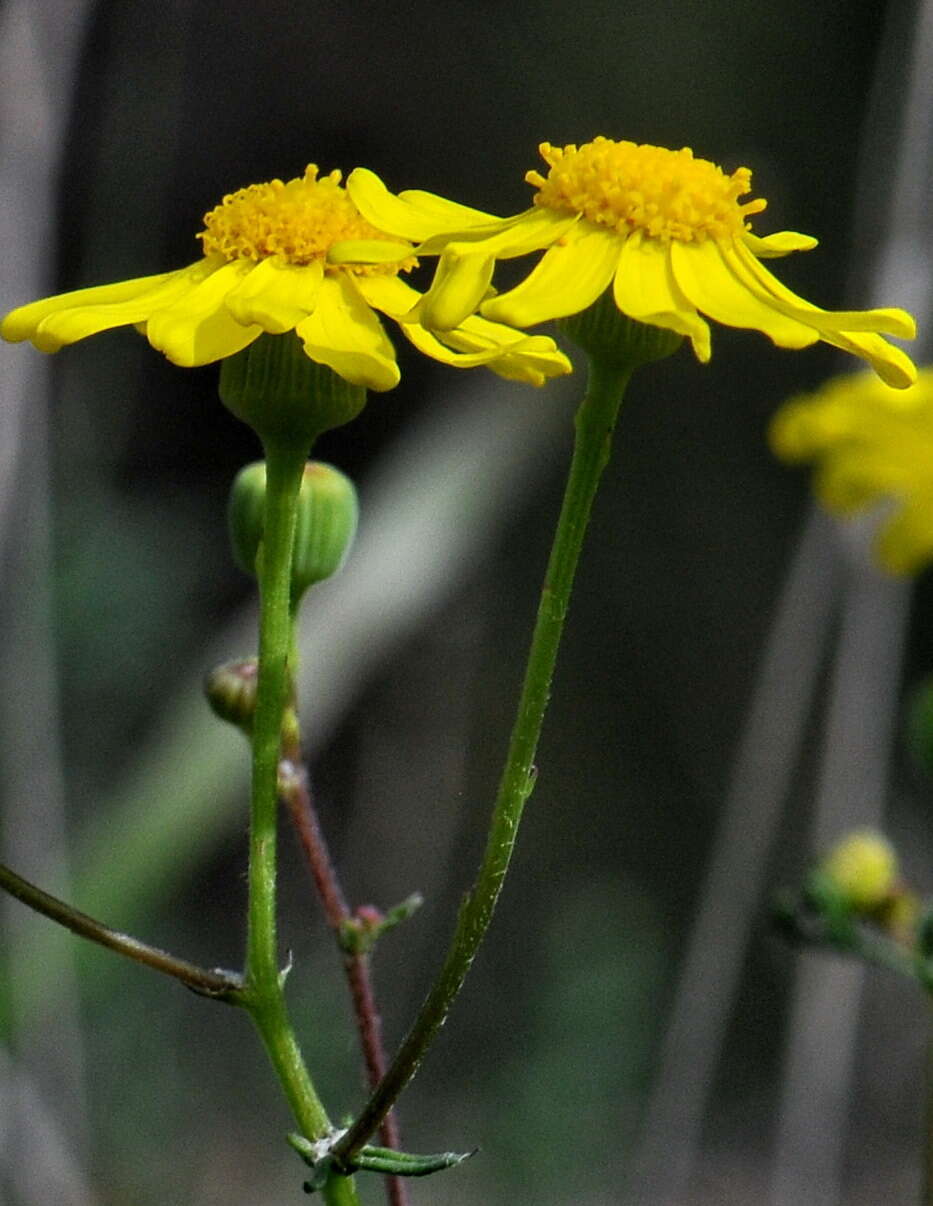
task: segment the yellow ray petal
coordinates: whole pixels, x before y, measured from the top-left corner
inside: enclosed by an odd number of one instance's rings
[[[815,327],[820,331],[871,331],[907,339],[915,338],[917,324],[909,314],[898,308],[882,308],[859,311],[826,311],[801,298],[785,286],[765,268],[747,248],[737,243],[732,249],[723,249],[723,254],[733,272],[757,292],[768,299],[768,303],[800,321]]]
[[[249,344],[261,334],[262,328],[258,323],[246,326],[236,321],[226,309],[225,300],[230,291],[249,271],[249,261],[234,261],[224,265],[171,304],[150,314],[146,323],[146,334],[152,346],[163,352],[170,361],[183,367],[193,367],[210,363],[233,354]]]
[[[417,254],[441,254],[432,285],[409,317],[433,330],[446,331],[458,326],[469,314],[473,313],[488,294],[496,259],[514,258],[548,246],[564,236],[580,221],[579,215],[558,215],[545,210],[533,209],[517,217],[496,223],[494,228],[480,228],[467,232],[458,232],[453,240],[449,234],[428,240],[415,249]]]
[[[670,262],[675,282],[697,310],[721,323],[735,327],[760,330],[780,347],[801,348],[816,342],[819,337],[812,327],[787,315],[777,306],[771,307],[730,270],[717,244],[709,239],[701,243],[672,242],[670,246]]]
[[[821,340],[866,360],[885,383],[897,389],[904,389],[916,381],[917,369],[908,355],[878,335],[879,331],[904,338],[912,338],[915,333],[915,322],[909,314],[897,308],[889,308],[860,311],[825,311],[795,294],[762,266],[746,247],[722,248],[723,256],[738,279],[767,304],[816,330]]]
[[[439,195],[424,190],[404,190],[399,193],[399,197],[425,214],[434,214],[450,229],[495,223],[500,220],[497,216],[450,200]]]
[[[457,252],[445,253],[440,258],[432,284],[410,315],[411,319],[433,330],[441,331],[453,329],[476,310],[483,298],[488,294],[495,265],[494,257],[479,254],[463,255]]]
[[[782,257],[793,252],[811,250],[819,244],[816,238],[794,232],[784,231],[761,237],[756,236],[747,231],[742,237],[742,240],[752,253],[760,259]]]
[[[398,383],[400,376],[393,347],[377,318],[348,278],[342,274],[324,278],[314,312],[297,325],[296,331],[311,359],[326,365],[350,382],[378,391],[390,390]]]
[[[549,379],[572,371],[572,365],[548,337],[524,337],[512,330],[473,316],[462,327],[439,338],[416,323],[401,323],[401,329],[406,338],[423,353],[452,367],[467,368],[484,365],[504,378],[538,386]]]
[[[438,233],[475,225],[478,221],[487,222],[496,221],[493,217],[446,200],[436,195],[417,192],[410,192],[397,196],[391,193],[379,177],[369,169],[355,168],[348,178],[346,187],[351,199],[362,214],[377,229],[406,239],[421,240]]]
[[[371,277],[358,279],[356,286],[369,304],[399,321],[404,334],[423,352],[456,367],[469,367],[465,357],[478,355],[475,364],[487,363],[490,352],[496,358],[507,355],[509,365],[490,364],[501,375],[540,385],[545,379],[572,371],[572,365],[549,337],[527,337],[510,327],[488,321],[475,315],[470,316],[457,328],[436,337],[407,317],[420,298],[418,292],[397,278]],[[459,359],[450,359],[456,353],[460,353]]]
[[[500,347],[486,345],[474,350],[454,349],[448,346],[449,335],[444,343],[433,333],[416,323],[402,323],[400,328],[404,336],[420,351],[443,363],[453,367],[466,368],[487,364],[503,352]]]
[[[225,304],[232,317],[242,325],[260,324],[263,330],[272,334],[282,334],[291,330],[314,309],[323,274],[323,265],[317,260],[307,265],[287,265],[271,257],[256,264],[246,276],[226,294]]]
[[[360,276],[355,283],[355,287],[369,305],[401,322],[421,300],[421,295],[398,276]]]
[[[565,214],[539,208],[533,208],[511,218],[498,220],[491,224],[453,232],[450,229],[424,241],[415,248],[416,254],[437,254],[442,251],[452,255],[470,256],[475,255],[492,256],[498,259],[514,258],[551,246],[579,224],[592,230],[591,224],[583,222],[579,214]]]
[[[523,327],[577,312],[589,306],[608,286],[618,261],[621,241],[613,234],[597,230],[587,224],[581,224],[564,237],[563,241],[550,247],[529,275],[516,287],[487,301],[481,308],[482,315],[492,320]]]
[[[873,333],[830,332],[820,330],[820,340],[860,357],[867,361],[882,380],[888,385],[898,389],[907,388],[917,380],[917,369],[910,357],[899,348],[888,342],[881,336]]]
[[[150,289],[122,302],[80,305],[47,314],[37,325],[31,340],[38,349],[45,352],[55,352],[62,346],[115,327],[142,322],[155,310],[183,297],[217,266],[201,262],[171,274]]]
[[[116,283],[80,289],[33,302],[15,309],[6,315],[0,325],[0,335],[3,339],[14,342],[32,338],[40,322],[50,315],[64,310],[118,305],[147,294],[169,280],[180,276],[190,269],[184,269],[173,272],[158,274]],[[132,318],[126,322],[134,322],[139,320]],[[112,325],[121,325],[120,319]]]
[[[669,245],[643,238],[637,233],[627,239],[622,247],[613,281],[614,299],[619,310],[633,319],[672,330],[691,339],[697,359],[706,364],[711,354],[709,327],[675,283],[669,261]]]
[[[411,243],[372,239],[366,240],[343,240],[333,243],[327,251],[327,261],[330,265],[353,264],[382,264],[405,260],[413,254],[413,248]]]
[[[498,347],[501,355],[489,366],[502,377],[539,385],[546,379],[567,374],[574,369],[571,362],[549,336],[527,335],[510,326],[491,321],[477,315],[469,316],[456,330],[441,334],[441,339],[452,348],[468,352],[486,347]]]

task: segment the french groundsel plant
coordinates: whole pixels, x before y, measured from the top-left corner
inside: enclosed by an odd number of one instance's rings
[[[266,458],[236,479],[229,514],[236,561],[259,580],[258,657],[240,655],[208,677],[208,698],[217,715],[242,731],[252,748],[248,888],[243,971],[207,970],[110,929],[1,867],[0,886],[61,924],[250,1014],[297,1127],[288,1140],[306,1166],[304,1188],[334,1206],[358,1206],[356,1173],[383,1173],[390,1204],[404,1206],[408,1180],[459,1166],[463,1154],[417,1155],[401,1151],[394,1106],[445,1021],[494,914],[526,803],[535,785],[537,748],[577,564],[625,389],[634,370],[673,353],[686,337],[701,361],[710,358],[709,319],[760,330],[781,346],[800,348],[821,339],[861,356],[894,388],[911,386],[916,373],[908,357],[881,336],[913,336],[913,321],[900,309],[829,313],[784,290],[760,261],[813,246],[815,239],[788,233],[757,237],[748,226],[764,201],[739,202],[751,185],[746,168],[729,175],[687,150],[674,151],[599,138],[578,148],[541,147],[550,171],[527,176],[536,191],[531,209],[505,220],[422,191],[393,194],[367,169],[321,177],[312,164],[300,178],[249,186],[224,198],[204,219],[201,259],[176,271],[77,291],[24,305],[5,316],[0,333],[48,352],[112,327],[135,326],[174,363],[187,367],[221,361],[220,397],[260,438]],[[513,725],[480,865],[429,993],[391,1061],[382,1049],[368,962],[376,942],[417,908],[417,895],[388,910],[347,904],[308,792],[295,690],[297,614],[319,580],[340,569],[357,524],[356,493],[337,468],[306,461],[318,434],[359,415],[368,389],[387,391],[399,382],[399,368],[379,316],[387,316],[418,350],[454,368],[488,367],[502,377],[537,385],[571,370],[570,362],[549,337],[522,329],[555,316],[587,356],[587,382],[573,422],[573,449]],[[338,1129],[320,1096],[289,1016],[277,926],[277,810],[281,802],[294,824],[347,973],[371,1092],[347,1126]],[[491,285],[496,261],[540,251],[545,255],[522,283],[498,296]],[[433,282],[423,295],[402,279],[419,261],[438,258]]]
[[[879,525],[875,546],[878,560],[891,574],[913,574],[933,561],[933,369],[922,368],[914,385],[904,390],[892,389],[870,373],[848,374],[831,379],[814,392],[791,399],[776,412],[769,430],[771,447],[780,458],[791,463],[809,462],[814,465],[813,490],[826,509],[843,516],[877,510]]]

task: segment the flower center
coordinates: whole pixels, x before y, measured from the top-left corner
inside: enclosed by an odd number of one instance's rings
[[[738,205],[738,198],[750,191],[751,171],[741,167],[728,176],[712,162],[694,157],[691,149],[673,150],[600,137],[578,148],[573,144],[560,148],[544,142],[539,149],[550,169],[546,177],[531,170],[525,180],[537,188],[534,205],[564,212],[574,210],[592,222],[627,236],[637,229],[658,240],[702,241],[708,237],[719,240],[734,238],[749,228],[745,218],[766,208],[763,198]]]
[[[291,265],[305,265],[321,260],[329,272],[344,271],[359,274],[391,274],[408,270],[417,264],[415,258],[372,264],[342,263],[338,266],[327,265],[327,253],[334,244],[346,241],[380,241],[399,243],[398,239],[379,230],[364,219],[341,184],[341,173],[335,170],[319,180],[317,165],[308,165],[303,176],[285,182],[275,179],[267,183],[250,185],[224,197],[222,202],[204,216],[204,230],[196,236],[202,240],[204,255],[218,253],[228,260],[246,259],[258,262],[271,256]]]

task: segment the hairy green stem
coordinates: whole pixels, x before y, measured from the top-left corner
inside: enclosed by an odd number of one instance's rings
[[[259,666],[253,732],[252,791],[248,878],[249,892],[247,946],[243,1002],[253,1018],[302,1134],[313,1141],[328,1136],[333,1128],[302,1057],[288,1016],[279,964],[276,919],[278,773],[283,715],[288,693],[288,662],[291,646],[290,584],[298,492],[306,455],[306,448],[266,443],[266,496],[263,541],[259,570],[260,600]],[[333,1175],[321,1192],[327,1206],[357,1206],[358,1199],[351,1179]]]
[[[276,933],[277,785],[282,718],[286,701],[291,628],[289,607],[291,562],[296,522],[296,501],[305,457],[301,449],[266,447],[266,496],[263,540],[259,569],[260,603],[259,663],[253,733],[252,793],[249,862],[249,898],[246,973],[249,987],[259,994],[268,990],[270,984],[278,984],[279,969]]]
[[[514,847],[523,807],[533,788],[535,773],[533,762],[546,709],[558,649],[580,552],[599,480],[608,459],[615,422],[631,369],[591,362],[587,392],[575,419],[575,445],[567,484],[542,591],[521,697],[492,817],[485,851],[474,886],[460,908],[455,934],[444,963],[412,1027],[387,1072],[351,1128],[333,1149],[340,1158],[354,1157],[380,1123],[413,1076],[451,1008],[490,923]]]

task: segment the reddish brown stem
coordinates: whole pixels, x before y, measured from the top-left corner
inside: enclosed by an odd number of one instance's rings
[[[370,1090],[374,1089],[384,1076],[387,1064],[382,1037],[382,1025],[373,990],[368,954],[346,951],[344,943],[345,925],[352,917],[327,845],[309,789],[307,771],[303,763],[300,747],[288,741],[280,768],[280,794],[289,814],[308,864],[329,925],[341,950]],[[407,1187],[401,1178],[387,1174],[385,1181],[388,1206],[409,1206]],[[400,1133],[395,1112],[390,1112],[384,1119],[379,1132],[382,1144],[388,1148],[400,1149]]]
[[[387,1067],[382,1036],[381,1018],[374,999],[368,954],[345,954],[344,963],[360,1028],[361,1044],[363,1048],[370,1088],[374,1087],[383,1077]],[[399,1148],[400,1138],[397,1122],[394,1116],[390,1116],[385,1120],[389,1125],[383,1127],[379,1134],[385,1147]]]
[[[291,757],[283,759],[280,769],[280,794],[290,816],[322,903],[328,924],[339,939],[343,924],[352,916],[340,884],[310,794],[306,769],[300,760],[300,750],[296,759],[294,750],[290,750]]]

